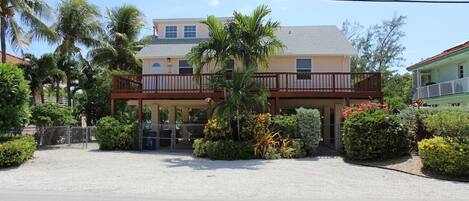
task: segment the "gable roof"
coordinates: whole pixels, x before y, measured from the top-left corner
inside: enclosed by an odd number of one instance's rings
[[[450,48],[438,54],[431,57],[425,59],[419,62],[408,67],[407,68],[409,71],[417,68],[430,63],[443,59],[447,57],[452,56],[465,51],[469,50],[469,41],[466,42]]]
[[[277,55],[294,56],[324,55],[331,56],[352,56],[356,54],[355,50],[347,40],[340,30],[335,26],[284,26],[279,29],[276,34],[280,41],[282,41],[285,46],[284,51]],[[143,48],[137,55],[140,58],[167,57],[182,57],[189,53],[190,49],[198,43],[207,39],[155,39],[151,44]]]

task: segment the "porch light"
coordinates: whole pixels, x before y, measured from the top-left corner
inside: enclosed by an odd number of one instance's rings
[[[167,59],[167,63],[170,64],[171,62],[171,58],[168,57]]]

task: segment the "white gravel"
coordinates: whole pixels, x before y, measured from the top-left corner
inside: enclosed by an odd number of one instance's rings
[[[272,161],[260,160],[238,161],[212,161],[196,158],[187,153],[153,152],[103,152],[95,150],[67,149],[62,148],[36,151],[35,158],[17,168],[0,170],[0,189],[42,191],[106,193],[132,195],[143,195],[163,199],[227,200],[298,200],[325,199],[401,199],[405,200],[414,199],[431,200],[464,199],[469,198],[469,184],[423,178],[392,171],[374,168],[351,165],[346,163],[339,157],[319,157],[296,160],[278,160]]]

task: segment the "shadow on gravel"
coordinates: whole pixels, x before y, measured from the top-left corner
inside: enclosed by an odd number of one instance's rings
[[[194,170],[206,170],[229,169],[237,169],[256,170],[261,169],[263,165],[264,165],[270,162],[266,160],[237,160],[233,161],[213,160],[198,158],[192,158],[188,159],[182,158],[171,158],[162,160],[168,168],[175,167],[188,167]]]

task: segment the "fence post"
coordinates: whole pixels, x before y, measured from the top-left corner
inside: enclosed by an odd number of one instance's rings
[[[69,148],[71,145],[71,126],[69,126],[67,127],[67,131],[68,141],[67,139],[68,143]]]

